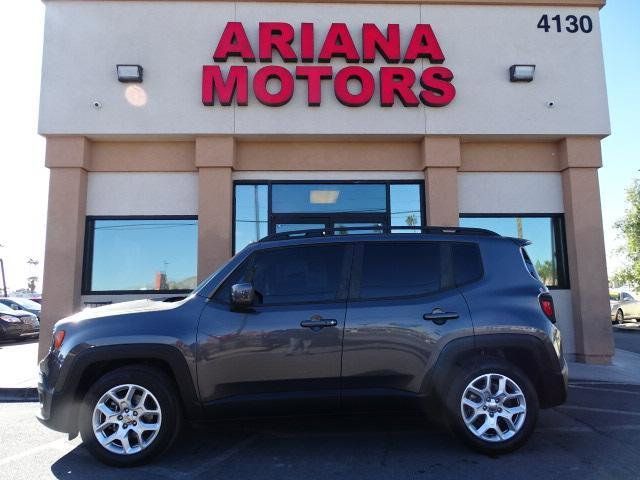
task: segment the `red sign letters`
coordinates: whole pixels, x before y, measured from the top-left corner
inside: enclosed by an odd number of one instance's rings
[[[297,65],[292,69],[276,65],[267,65],[257,69],[251,79],[248,67],[244,65],[232,65],[225,71],[218,65],[203,65],[202,84],[202,103],[211,107],[217,102],[221,105],[233,105],[246,106],[249,102],[249,84],[258,102],[268,106],[281,106],[290,102],[299,84],[305,84],[308,106],[321,106],[323,81],[332,81],[336,99],[345,106],[356,107],[368,104],[376,94],[376,82],[381,107],[392,107],[397,99],[406,107],[417,107],[420,103],[433,107],[441,107],[449,104],[454,98],[457,91],[451,82],[454,76],[450,69],[442,66],[429,66],[417,74],[412,66],[379,66],[376,79],[371,69],[358,65],[350,65],[339,68],[327,65],[334,58],[343,58],[348,64],[373,63],[378,54],[389,64],[413,64],[424,57],[430,64],[442,64],[445,58],[430,24],[417,24],[404,51],[401,50],[399,24],[388,24],[384,34],[375,24],[362,24],[360,52],[346,23],[332,23],[321,44],[316,43],[313,23],[302,23],[298,31],[290,24],[281,22],[263,22],[259,23],[257,51],[252,45],[242,23],[228,22],[213,54],[214,62],[224,62],[236,56],[246,62],[272,63],[276,54],[286,63],[298,63],[314,65]],[[413,89],[417,86],[421,87],[418,93]],[[316,46],[319,50],[316,57]]]

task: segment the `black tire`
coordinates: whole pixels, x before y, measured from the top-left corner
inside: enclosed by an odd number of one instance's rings
[[[145,366],[129,366],[114,370],[104,375],[94,383],[86,394],[80,409],[79,426],[82,439],[85,446],[94,457],[106,464],[118,467],[129,467],[147,463],[167,450],[175,440],[180,430],[182,422],[182,411],[180,403],[177,397],[174,384],[161,370]],[[115,453],[102,446],[94,433],[92,422],[94,409],[99,400],[114,387],[129,384],[137,385],[147,390],[156,398],[161,414],[160,427],[157,434],[148,446],[138,452],[129,454]]]
[[[453,433],[469,446],[479,452],[490,455],[494,455],[511,452],[519,448],[528,440],[536,425],[539,409],[539,403],[536,390],[529,378],[517,367],[501,359],[487,359],[468,364],[460,368],[445,396],[444,402],[446,409],[448,424]],[[462,397],[467,387],[475,379],[486,374],[494,374],[506,376],[517,385],[523,393],[526,404],[526,411],[522,425],[515,435],[505,440],[490,441],[476,436],[467,426],[463,417],[461,405]],[[479,417],[480,422],[483,417]]]
[[[619,308],[616,312],[615,318],[613,323],[615,324],[622,325],[624,322],[624,314],[622,310],[620,309]]]

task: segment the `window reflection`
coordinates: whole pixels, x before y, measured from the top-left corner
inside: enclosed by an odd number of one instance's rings
[[[267,235],[268,231],[268,188],[267,184],[245,185],[240,184],[235,186],[235,238],[234,242],[235,252],[239,251],[250,243],[254,242]]]
[[[397,226],[410,227],[414,226],[418,227],[422,226],[421,204],[420,191],[420,185],[416,184],[390,184],[390,204],[391,226]],[[415,233],[419,233],[420,229],[404,229],[400,230],[396,230],[393,232]]]
[[[187,219],[163,218],[161,219],[99,219],[89,220],[88,226],[93,237],[93,246],[91,254],[91,272],[89,290],[93,292],[114,291],[158,291],[191,290],[196,284],[197,246],[197,219]]]
[[[379,212],[384,213],[386,209],[386,186],[382,184],[273,184],[272,189],[272,209],[274,213],[300,213],[355,212]]]
[[[460,218],[460,226],[483,228],[491,230],[504,236],[527,239],[533,242],[526,249],[540,277],[547,286],[561,288],[567,288],[567,270],[564,251],[564,240],[562,224],[562,217],[555,215],[530,217],[526,216],[486,216],[478,217],[467,215]]]

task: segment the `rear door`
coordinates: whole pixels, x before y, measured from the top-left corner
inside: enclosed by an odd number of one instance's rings
[[[358,246],[354,260],[354,268],[345,324],[342,370],[343,396],[356,395],[360,389],[388,389],[396,391],[418,392],[435,350],[449,337],[474,334],[466,301],[454,286],[450,244],[439,242],[397,242],[363,242]]]

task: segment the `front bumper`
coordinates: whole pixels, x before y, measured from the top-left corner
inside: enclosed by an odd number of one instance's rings
[[[7,323],[3,322],[0,326],[0,339],[14,339],[33,335],[39,333],[39,325],[29,325],[22,323]]]
[[[48,373],[48,368],[49,354],[40,363],[40,368],[38,384],[37,386],[40,409],[36,417],[42,424],[53,430],[66,433],[73,434],[77,433],[78,429],[77,423],[78,407],[72,395],[67,394],[63,392],[56,392],[55,387],[50,381]]]

